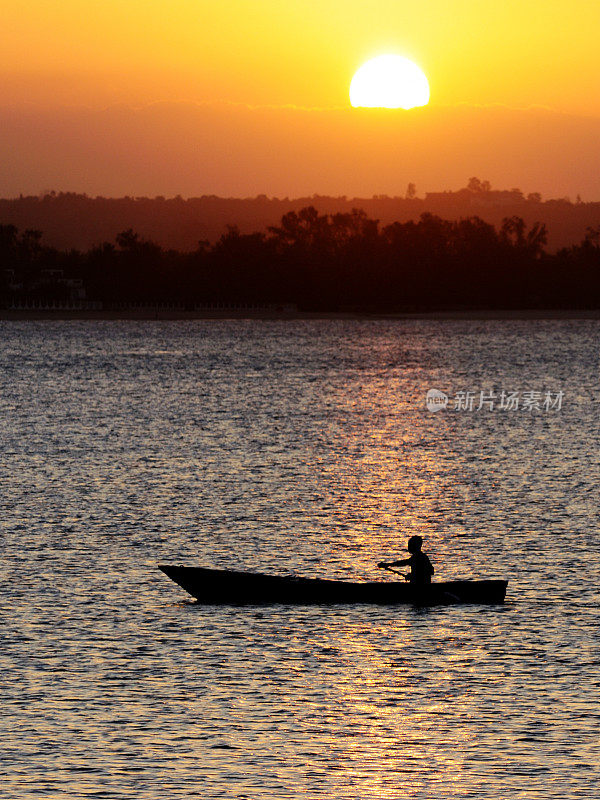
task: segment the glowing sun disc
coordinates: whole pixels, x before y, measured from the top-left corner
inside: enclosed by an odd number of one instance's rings
[[[355,73],[350,85],[350,102],[353,107],[375,107],[408,109],[428,104],[430,95],[429,84],[424,72],[413,62],[399,55],[381,55],[366,62]]]

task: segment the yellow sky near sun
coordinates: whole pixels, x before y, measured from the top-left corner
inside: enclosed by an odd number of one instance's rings
[[[161,100],[226,101],[242,103],[331,107],[348,105],[348,87],[354,71],[369,58],[388,51],[416,60],[425,72],[431,85],[431,103],[437,105],[502,103],[514,107],[542,105],[570,113],[600,116],[598,30],[600,23],[600,4],[595,0],[418,0],[370,0],[223,0],[213,3],[185,0],[24,0],[4,6],[0,72],[4,102],[82,103],[93,106],[120,101],[138,104]]]

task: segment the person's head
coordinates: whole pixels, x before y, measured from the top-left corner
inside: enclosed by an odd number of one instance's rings
[[[423,541],[422,537],[417,535],[413,535],[408,541],[407,548],[410,553],[414,554],[421,551]]]

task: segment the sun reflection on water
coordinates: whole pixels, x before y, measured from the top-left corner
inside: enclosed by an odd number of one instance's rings
[[[598,326],[594,323],[320,321],[288,323],[40,323],[4,325],[0,364],[3,457],[0,461],[3,563],[1,668],[6,676],[2,714],[3,791],[7,798],[103,796],[107,800],[182,798],[417,798],[421,800],[491,797],[509,800],[593,797],[600,778],[600,734],[597,709],[597,629],[599,546],[596,534],[600,435],[596,403]],[[401,555],[410,534],[421,533],[439,577],[510,577],[508,604],[502,608],[204,607],[182,602],[184,595],[155,569],[160,561],[370,580],[384,578],[376,562]],[[549,380],[578,388],[559,418],[430,414],[423,405],[427,388],[493,384],[530,386]]]

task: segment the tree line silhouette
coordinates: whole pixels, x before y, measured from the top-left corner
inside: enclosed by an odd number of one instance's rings
[[[392,311],[473,308],[599,307],[600,303],[600,227],[589,228],[583,242],[552,254],[546,251],[547,231],[543,223],[528,226],[519,216],[506,217],[498,228],[475,216],[452,222],[425,212],[418,221],[398,222],[383,226],[360,209],[345,213],[322,214],[311,206],[284,214],[279,224],[259,233],[243,234],[233,225],[212,245],[202,240],[192,253],[166,249],[128,229],[111,241],[84,251],[63,251],[44,245],[39,230],[20,231],[13,225],[0,225],[0,292],[5,304],[17,298],[59,298],[71,291],[74,281],[85,287],[86,297],[106,303],[133,302],[224,303],[293,304],[306,311],[334,310]]]
[[[221,235],[226,222],[236,223],[244,234],[266,230],[268,226],[277,226],[283,214],[313,205],[321,214],[349,213],[355,208],[363,209],[371,218],[378,219],[382,227],[397,221],[419,220],[420,214],[427,212],[448,220],[457,220],[475,215],[499,228],[504,217],[519,216],[531,226],[538,219],[548,226],[548,250],[552,252],[582,240],[587,227],[596,225],[600,219],[600,202],[572,202],[567,198],[543,199],[538,192],[524,194],[519,188],[493,189],[489,181],[471,177],[464,188],[427,193],[419,197],[415,183],[409,183],[403,195],[362,197],[314,195],[308,197],[284,198],[261,195],[251,198],[230,198],[207,195],[196,197],[93,197],[82,194],[50,191],[39,195],[0,199],[0,222],[15,224],[20,230],[35,229],[44,231],[44,242],[57,248],[87,250],[102,241],[113,241],[118,233],[130,228],[164,247],[189,252],[195,249],[199,238],[215,243]]]

